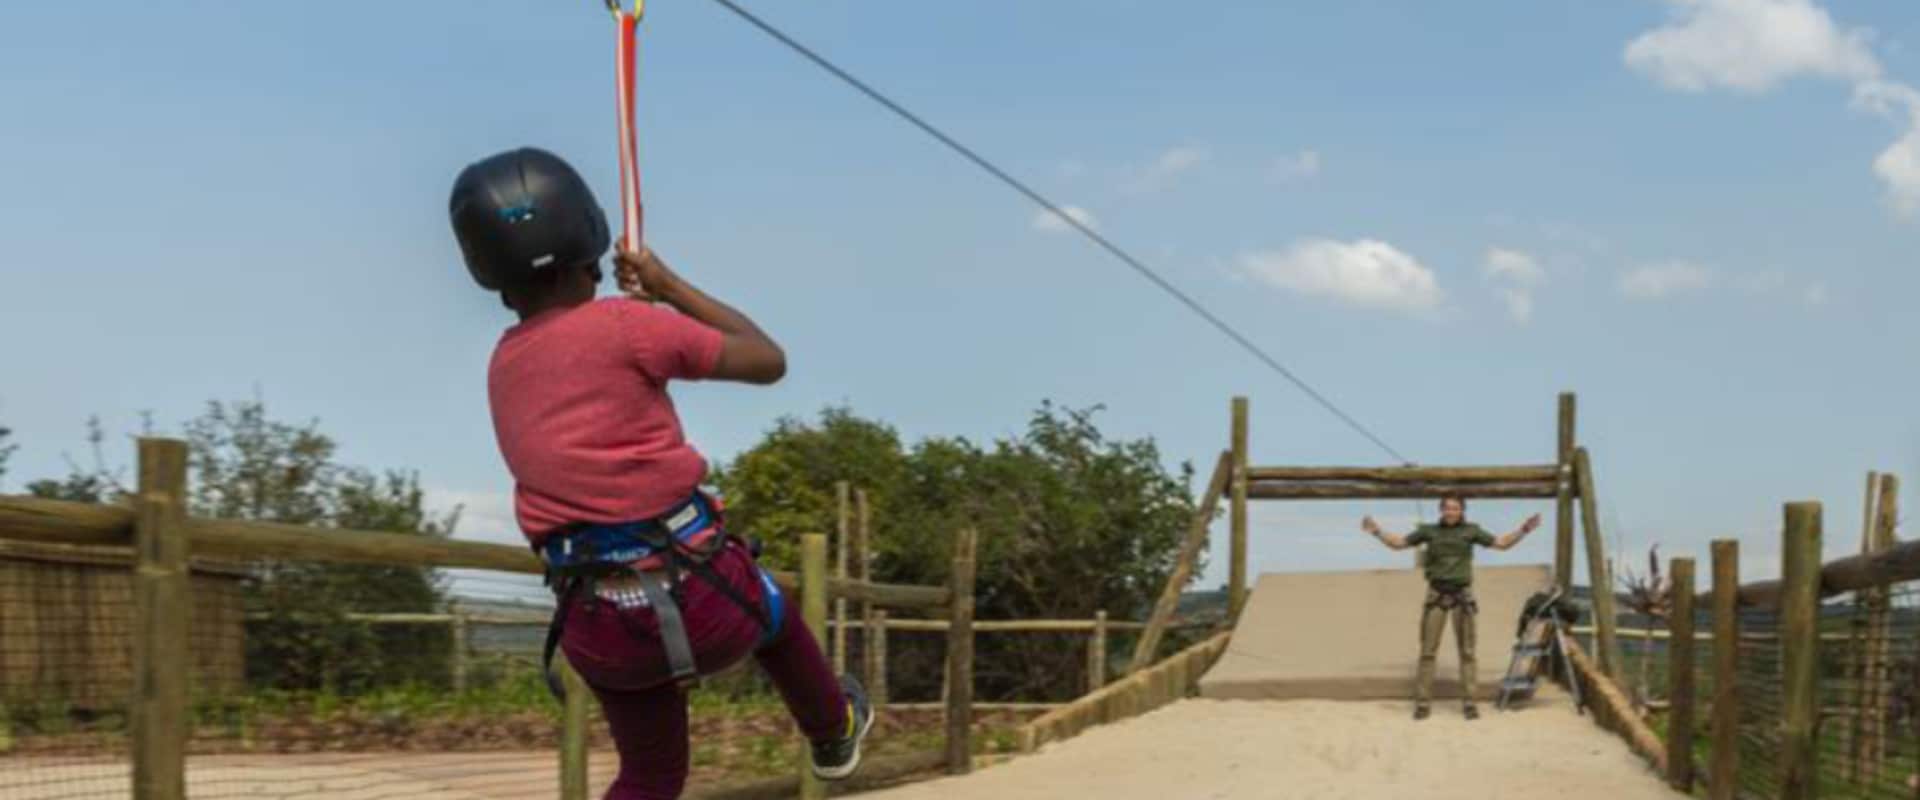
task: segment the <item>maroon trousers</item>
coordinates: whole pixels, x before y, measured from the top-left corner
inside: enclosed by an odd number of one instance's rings
[[[595,596],[578,601],[568,610],[561,646],[570,663],[599,698],[620,758],[620,772],[604,797],[608,800],[674,800],[683,791],[689,767],[688,710],[686,694],[672,680],[652,608],[644,606],[628,607]],[[786,597],[779,635],[763,643],[763,631],[756,619],[703,579],[689,574],[682,579],[681,612],[698,668],[703,675],[717,672],[751,655],[771,679],[802,733],[811,741],[828,741],[847,733],[847,701],[818,644],[800,618],[797,597]],[[746,599],[766,607],[756,565],[743,546],[731,542],[709,562],[717,574]]]

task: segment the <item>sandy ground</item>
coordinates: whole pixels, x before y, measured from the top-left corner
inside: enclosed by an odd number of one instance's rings
[[[1050,746],[1037,755],[985,769],[970,776],[919,783],[869,795],[877,800],[1051,800],[1064,797],[1094,797],[1112,800],[1206,800],[1212,798],[1310,800],[1484,800],[1490,798],[1638,800],[1678,798],[1620,741],[1574,713],[1565,697],[1544,697],[1529,708],[1499,714],[1486,707],[1481,720],[1467,723],[1453,704],[1436,705],[1434,718],[1414,723],[1407,703],[1376,701],[1187,701]]]

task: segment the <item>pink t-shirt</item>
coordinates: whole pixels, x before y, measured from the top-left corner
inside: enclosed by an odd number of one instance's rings
[[[672,310],[624,298],[609,298],[542,314],[507,329],[498,343],[489,364],[489,399],[498,444],[515,482],[516,515],[524,534],[536,545],[550,532],[568,523],[614,523],[659,516],[687,497],[706,477],[706,461],[686,440],[666,385],[672,380],[705,378],[714,370],[722,347],[720,332]]]

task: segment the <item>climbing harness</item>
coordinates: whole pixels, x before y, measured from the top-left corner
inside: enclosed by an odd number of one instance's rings
[[[757,622],[763,631],[758,644],[763,647],[778,636],[784,615],[784,597],[769,573],[756,566],[762,603],[753,603],[714,569],[710,560],[727,547],[744,547],[751,558],[758,559],[757,543],[736,539],[725,532],[719,503],[700,491],[668,513],[652,519],[614,524],[577,525],[550,535],[534,549],[544,562],[546,583],[556,593],[556,605],[543,648],[543,670],[551,693],[562,698],[565,692],[552,670],[552,660],[560,644],[567,615],[584,599],[589,614],[609,603],[615,613],[641,607],[651,608],[657,623],[658,634],[634,627],[633,617],[623,614],[619,617],[632,635],[644,638],[658,637],[664,646],[672,681],[684,685],[698,678],[698,669],[681,609],[685,574],[697,576]]]
[[[623,214],[622,230],[624,246],[637,251],[643,244],[641,193],[634,102],[636,82],[637,28],[644,14],[645,0],[635,0],[631,12],[624,9],[621,0],[604,0],[615,20],[617,31],[616,81],[618,105],[620,188]]]
[[[1477,615],[1478,610],[1477,601],[1473,595],[1470,587],[1464,586],[1455,587],[1438,584],[1430,584],[1428,593],[1423,608],[1428,610],[1435,609],[1447,611],[1463,608],[1470,615]]]

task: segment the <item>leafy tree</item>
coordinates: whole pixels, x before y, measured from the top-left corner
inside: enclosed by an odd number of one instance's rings
[[[1024,433],[983,447],[963,438],[930,438],[903,452],[896,433],[881,423],[857,418],[847,409],[827,409],[817,426],[784,419],[764,440],[725,469],[717,482],[728,494],[735,528],[768,538],[770,552],[784,558],[800,533],[833,529],[832,482],[843,479],[868,490],[874,506],[875,578],[903,583],[938,584],[948,580],[953,532],[970,526],[980,534],[976,578],[980,618],[1090,617],[1100,609],[1119,619],[1146,615],[1171,568],[1192,509],[1189,466],[1170,474],[1152,440],[1119,441],[1106,438],[1093,422],[1098,409],[1067,409],[1044,403],[1032,416]],[[978,645],[980,686],[985,693],[1071,695],[1081,679],[1082,651],[1058,637],[1025,634],[983,638]],[[917,646],[895,647],[903,676],[938,676],[938,649]],[[895,684],[911,692],[912,678]]]
[[[843,480],[867,490],[876,519],[887,516],[892,495],[908,472],[907,457],[896,431],[883,423],[858,417],[846,408],[825,408],[816,426],[791,417],[780,419],[760,443],[714,474],[713,481],[726,499],[728,524],[733,530],[759,538],[766,547],[764,557],[769,564],[790,567],[797,563],[799,537],[806,533],[832,533],[837,519],[835,483]]]
[[[203,413],[185,424],[190,474],[189,512],[196,516],[277,522],[327,528],[354,528],[427,536],[448,536],[458,521],[458,510],[440,516],[427,512],[417,474],[402,472],[377,473],[336,463],[336,442],[318,430],[318,423],[293,424],[272,419],[261,400],[227,403],[211,401]],[[430,612],[443,605],[441,578],[431,569],[268,560],[251,564],[245,586],[248,610],[265,616],[248,626],[248,677],[257,683],[288,688],[358,689],[376,683],[444,675],[444,660],[432,656],[445,651],[429,642],[384,641],[390,634],[347,619],[352,612]],[[94,465],[87,469],[71,462],[67,477],[33,482],[28,490],[38,496],[84,502],[116,502],[125,498],[124,469],[109,468],[101,452],[104,435],[97,417],[88,423]]]
[[[122,502],[128,494],[120,479],[121,472],[107,468],[102,448],[105,437],[99,417],[89,417],[87,426],[88,434],[87,438],[93,461],[92,467],[83,467],[69,457],[69,475],[60,479],[43,479],[31,482],[26,487],[29,494],[40,498],[93,503],[107,503]]]

